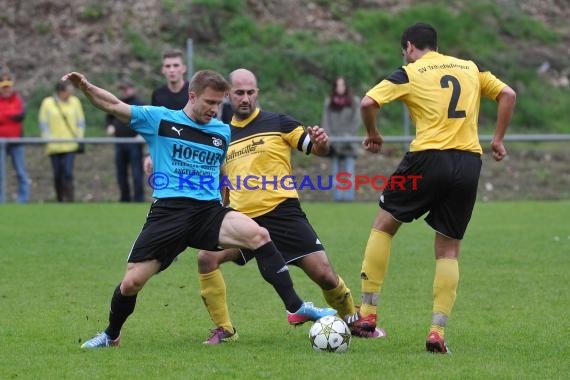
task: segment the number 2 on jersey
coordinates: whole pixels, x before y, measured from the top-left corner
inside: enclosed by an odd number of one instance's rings
[[[449,75],[445,75],[441,78],[440,83],[442,88],[448,88],[451,82],[452,88],[452,93],[448,108],[448,118],[466,118],[466,113],[462,110],[457,110],[457,106],[459,98],[461,91],[461,87],[459,82],[457,78],[453,76]]]

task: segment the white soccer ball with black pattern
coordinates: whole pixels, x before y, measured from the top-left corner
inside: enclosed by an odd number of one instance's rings
[[[347,351],[350,345],[351,339],[351,333],[347,324],[340,318],[336,316],[326,316],[316,321],[309,330],[309,338],[311,345],[314,350],[321,351],[342,353]]]

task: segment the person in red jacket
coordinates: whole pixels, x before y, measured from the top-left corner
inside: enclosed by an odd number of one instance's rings
[[[18,138],[23,136],[23,129],[22,124],[25,114],[25,106],[23,100],[14,89],[14,78],[10,73],[5,72],[0,75],[0,138]],[[25,156],[24,145],[20,143],[7,143],[6,152],[11,158],[13,166],[18,178],[18,182],[17,201],[21,203],[27,203],[29,195],[29,182],[25,166]],[[0,202],[5,200],[3,179],[0,175]]]

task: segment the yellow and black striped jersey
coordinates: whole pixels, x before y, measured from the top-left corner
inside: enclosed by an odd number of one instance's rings
[[[395,100],[402,100],[407,106],[416,131],[415,139],[411,142],[410,151],[457,149],[481,154],[482,150],[478,136],[478,120],[481,96],[494,100],[506,85],[491,73],[480,69],[474,62],[440,54],[436,52],[429,52],[415,62],[406,65],[397,70],[366,93],[381,106]]]
[[[260,216],[272,210],[286,198],[298,198],[297,191],[292,183],[291,150],[296,149],[310,155],[312,144],[304,126],[298,121],[283,113],[266,112],[258,108],[248,119],[239,121],[234,118],[230,121],[231,131],[231,142],[228,149],[226,161],[226,174],[230,184],[230,206],[250,217]]]

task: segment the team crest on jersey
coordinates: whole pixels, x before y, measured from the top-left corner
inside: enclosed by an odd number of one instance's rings
[[[212,142],[214,146],[219,147],[223,145],[223,141],[221,139],[214,137],[212,137]]]

